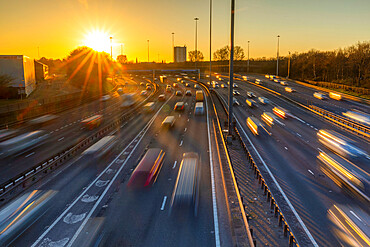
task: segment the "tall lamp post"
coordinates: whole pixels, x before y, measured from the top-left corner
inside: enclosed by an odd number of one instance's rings
[[[199,18],[197,17],[194,18],[195,22],[195,70],[197,67],[197,25]]]
[[[280,35],[278,35],[277,38],[277,63],[276,72],[276,76],[278,76],[279,68],[279,41]]]
[[[173,57],[173,62],[175,62],[175,58],[174,43],[174,37],[175,33],[173,32],[172,32],[172,43]]]
[[[229,76],[230,76],[229,83],[230,81],[229,90],[229,105],[228,124],[228,134],[231,135],[232,127],[233,111],[232,113],[233,99],[233,69],[234,49],[234,33],[235,5],[235,0],[231,0],[231,22],[230,45],[230,57]]]
[[[149,40],[147,40],[148,46],[148,64],[150,60],[149,57]]]
[[[290,57],[291,54],[289,50],[288,55],[289,53],[288,64],[288,69],[287,78],[289,78],[290,74],[290,61],[291,55]]]
[[[113,62],[112,53],[112,37],[110,37],[111,53],[111,59]]]
[[[247,68],[247,73],[249,73],[250,60],[249,59],[249,47],[250,41],[248,41],[248,55]]]
[[[211,43],[212,39],[212,0],[210,0],[210,41],[209,48],[210,56],[209,73],[209,83],[211,86],[211,81],[212,81],[211,77],[212,65],[212,47],[211,49],[212,41]]]

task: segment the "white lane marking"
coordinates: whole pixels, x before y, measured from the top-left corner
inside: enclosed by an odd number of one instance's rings
[[[289,149],[287,147],[283,147],[287,150]]]
[[[51,239],[47,238],[45,238],[40,245],[42,247],[54,246],[57,247],[63,247],[68,243],[69,239],[70,238],[64,238],[60,240],[56,241],[52,241]]]
[[[184,145],[183,144],[183,140],[182,139],[179,145],[180,146]]]
[[[188,123],[190,119],[187,119],[187,121]]]
[[[314,129],[317,131],[319,130],[315,127]]]
[[[307,171],[309,172],[313,175],[315,174],[310,170]]]
[[[165,210],[164,209],[167,198],[167,196],[164,196],[161,208],[161,211]]]
[[[184,131],[185,133],[187,130],[187,128],[185,128]]]
[[[67,246],[67,247],[71,247],[78,236],[82,230],[85,226],[88,220],[96,209],[105,195],[113,184],[119,174],[125,166],[127,162],[130,158],[151,126],[153,124],[159,113],[162,109],[164,105],[166,105],[168,102],[172,97],[172,95],[161,107],[140,133],[142,133],[139,140],[134,147],[130,152],[127,158],[123,164],[121,166],[109,184],[105,189],[101,195],[98,201],[96,202],[91,210],[76,232]],[[101,173],[102,175],[114,162],[114,161]],[[127,148],[127,147],[117,156],[118,158]],[[33,247],[37,244],[35,241],[35,244],[31,247]],[[91,184],[89,187],[93,186]],[[131,142],[129,145],[132,144]],[[135,139],[137,138],[136,136]],[[86,189],[85,192],[87,191]]]
[[[95,184],[95,186],[100,187],[106,186],[110,181],[110,180],[105,181],[101,180],[98,180]]]
[[[62,137],[58,139],[58,142],[64,139],[64,137]]]
[[[321,152],[323,152],[320,148],[316,148]]]
[[[172,169],[174,169],[176,167],[177,161],[175,161],[173,166]]]
[[[299,133],[295,133],[300,137],[302,137]]]
[[[209,151],[210,165],[211,184],[212,192],[212,196],[213,216],[214,221],[215,237],[215,243],[216,247],[220,247],[219,224],[218,221],[218,215],[217,210],[218,212],[217,206],[216,193],[215,182],[213,166],[213,155],[211,142],[210,129],[209,125],[211,124],[209,123],[208,102],[206,96],[205,98],[207,113],[207,122],[208,142]],[[202,89],[203,93],[205,92]]]
[[[34,152],[31,153],[25,156],[26,158],[31,156],[36,153]]]
[[[355,214],[351,209],[350,212],[350,213],[355,216],[358,220],[362,222],[362,219]]]
[[[67,224],[73,224],[77,223],[81,221],[86,217],[86,213],[81,214],[77,215],[73,215],[72,213],[68,213],[67,216],[64,217],[63,222],[65,222]]]
[[[82,197],[81,201],[87,203],[95,201],[100,197],[96,196],[90,196],[87,194],[86,194]]]
[[[304,123],[306,122],[296,116],[294,116],[294,118],[303,123]]]
[[[244,130],[241,125],[239,121],[236,117],[234,113],[233,116],[236,120],[239,127],[248,140],[254,150],[261,161],[265,168],[276,185],[278,189],[284,198],[290,208],[307,235],[310,240],[315,247],[319,247],[315,240],[302,220],[286,195],[268,167],[253,144]]]
[[[54,131],[51,131],[50,134],[54,133]]]

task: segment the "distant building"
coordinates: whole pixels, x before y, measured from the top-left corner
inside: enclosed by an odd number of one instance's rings
[[[19,95],[24,94],[27,96],[31,94],[33,90],[35,90],[36,86],[35,71],[35,65],[34,60],[26,56],[22,55],[0,55],[0,74],[7,75],[13,80],[7,85],[17,91]]]
[[[35,64],[35,78],[37,83],[38,83],[44,80],[48,77],[48,66],[42,63],[35,60],[34,62]]]
[[[178,46],[175,46],[174,49],[174,62],[177,63],[182,62],[186,62],[187,55],[186,48],[187,48],[186,46],[182,47]]]

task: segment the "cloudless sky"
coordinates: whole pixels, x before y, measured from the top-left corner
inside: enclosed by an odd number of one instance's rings
[[[199,17],[198,28],[198,49],[204,53],[205,60],[209,60],[209,0],[18,0],[0,0],[0,54],[23,54],[37,59],[39,46],[40,57],[57,58],[66,57],[70,51],[85,43],[86,35],[95,30],[105,31],[108,40],[111,35],[114,43],[113,54],[114,59],[121,51],[121,44],[123,44],[123,52],[131,60],[147,61],[147,40],[149,40],[151,61],[163,60],[172,61],[172,32],[175,32],[175,45],[186,45],[189,51],[195,48],[195,24],[194,17]],[[307,51],[313,48],[320,50],[331,50],[352,45],[360,41],[370,41],[370,0],[364,0],[240,0],[236,0],[235,31],[235,42],[247,51],[247,41],[250,40],[250,57],[276,57],[277,35],[280,35],[280,55],[287,55],[288,51],[295,52]],[[212,50],[214,51],[228,44],[230,39],[230,0],[213,0],[213,29]],[[109,41],[105,51],[110,52]]]

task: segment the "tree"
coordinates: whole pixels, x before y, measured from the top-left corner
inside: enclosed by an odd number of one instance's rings
[[[197,51],[197,56],[196,56],[196,52],[194,51],[190,51],[188,52],[189,60],[189,61],[194,62],[196,61],[196,57],[197,58],[197,62],[198,61],[203,61],[204,57],[202,52],[198,50]]]
[[[243,48],[242,48],[239,46],[235,46],[234,49],[234,60],[243,60],[245,56]]]
[[[128,62],[127,60],[127,56],[125,55],[120,55],[118,56],[117,57],[117,61],[122,64],[124,64]]]
[[[225,46],[225,47],[219,49],[214,52],[213,56],[214,60],[222,61],[230,59],[229,58],[229,46]]]
[[[219,49],[215,51],[213,55],[215,61],[216,60],[223,61],[231,59],[230,58],[230,48],[229,46],[225,46],[225,47]],[[234,49],[234,60],[243,60],[243,59],[245,56],[243,48],[242,48],[239,46],[235,46]]]
[[[112,70],[112,65],[108,54],[104,52],[97,52],[87,47],[79,47],[70,53],[66,60],[67,73],[68,79],[71,83],[77,87],[82,89],[83,93],[94,94],[104,91],[107,76],[110,70]]]

